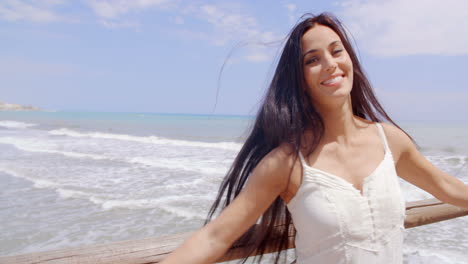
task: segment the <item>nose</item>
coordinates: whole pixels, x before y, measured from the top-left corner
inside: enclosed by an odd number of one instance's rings
[[[334,72],[337,66],[337,63],[334,57],[330,55],[326,55],[323,61],[324,64],[323,68],[324,66],[325,71],[330,72]]]

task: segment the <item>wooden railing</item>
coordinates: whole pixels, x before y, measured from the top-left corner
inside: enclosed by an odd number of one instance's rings
[[[191,233],[180,234],[162,237],[127,241],[102,245],[96,245],[73,248],[26,254],[14,256],[0,257],[0,264],[72,264],[80,263],[87,264],[139,264],[158,263],[166,256],[181,244]],[[406,208],[405,228],[411,228],[468,215],[468,209],[465,209],[443,203],[436,199],[425,200],[407,203]],[[219,262],[243,258],[242,251],[242,245],[238,245],[236,248],[232,248]],[[294,248],[294,240],[292,234],[289,240],[288,248]]]

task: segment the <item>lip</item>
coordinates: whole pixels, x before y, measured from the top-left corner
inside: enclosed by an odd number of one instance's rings
[[[338,76],[343,76],[341,77],[345,78],[345,74],[341,73],[342,74],[334,74],[329,77],[321,82],[320,83],[321,85],[329,87],[337,86],[341,84],[343,80],[342,78],[340,81],[339,81],[335,83],[329,84],[325,84],[323,83],[334,78]]]

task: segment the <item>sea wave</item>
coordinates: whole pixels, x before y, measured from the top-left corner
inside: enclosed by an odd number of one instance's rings
[[[33,183],[34,188],[50,188],[54,189],[58,187],[60,185],[55,182],[43,179],[40,179],[32,177],[27,176],[24,174],[18,171],[8,167],[0,167],[0,171],[14,177],[25,179]]]
[[[241,148],[242,144],[233,142],[207,142],[191,141],[183,140],[171,139],[155,136],[136,136],[123,134],[119,134],[96,132],[81,132],[65,128],[61,128],[47,132],[51,135],[66,136],[72,137],[106,139],[140,142],[141,143],[147,143],[161,145],[168,145],[189,147],[215,148],[238,151]]]
[[[30,152],[48,153],[53,154],[58,154],[74,158],[88,158],[98,160],[108,159],[112,159],[112,158],[101,155],[82,153],[67,151],[63,151],[48,149],[44,146],[30,140],[25,139],[21,139],[10,137],[0,137],[0,143],[13,145],[18,149],[23,151]]]
[[[224,174],[228,169],[228,167],[222,164],[229,164],[225,161],[223,163],[212,161],[212,162],[186,158],[188,157],[174,159],[174,158],[141,157],[132,157],[124,158],[107,155],[75,152],[76,151],[66,151],[62,150],[48,149],[49,146],[25,139],[21,139],[10,137],[0,137],[0,143],[12,145],[18,149],[26,152],[54,154],[61,155],[71,158],[81,159],[104,160],[134,164],[157,168],[173,170],[180,170],[190,172],[197,172],[203,174]]]
[[[466,166],[468,162],[468,156],[460,155],[433,155],[429,156],[425,156],[428,160],[436,165],[443,166],[449,166],[455,168],[460,169]]]
[[[464,264],[468,263],[468,255],[464,255],[454,251],[440,249],[436,251],[432,250],[424,250],[419,247],[411,246],[406,243],[404,250],[404,255],[403,253],[405,263],[414,264]]]
[[[87,192],[80,191],[67,189],[63,188],[57,188],[56,191],[59,195],[61,197],[66,199],[75,198],[84,198],[88,199],[92,194]]]
[[[229,168],[224,166],[220,167],[219,163],[217,164],[206,164],[206,166],[200,162],[192,162],[187,159],[183,159],[179,158],[178,160],[162,158],[144,157],[135,157],[126,160],[126,162],[134,163],[139,164],[155,167],[170,169],[181,170],[192,172],[199,172],[203,174],[222,174],[226,173]]]
[[[34,178],[35,177],[30,177],[18,171],[5,167],[0,167],[0,171],[14,177],[22,178],[31,181],[35,188],[42,188],[54,190],[61,198],[68,199],[83,199],[99,206],[104,210],[121,209],[128,209],[132,210],[145,209],[158,209],[174,215],[178,217],[183,217],[189,219],[204,219],[205,215],[206,214],[181,203],[181,201],[190,201],[197,200],[197,202],[210,201],[214,198],[208,194],[204,195],[195,195],[191,194],[179,195],[168,195],[160,198],[120,199],[111,194],[107,194],[98,193],[95,191],[89,191],[70,189],[70,184],[60,184],[50,180]],[[173,187],[177,187],[176,183]]]
[[[30,127],[37,126],[37,124],[21,122],[17,121],[5,120],[1,120],[0,123],[0,127],[2,127],[12,129],[25,129]]]
[[[203,219],[207,215],[198,211],[187,209],[187,206],[178,206],[174,203],[180,203],[180,201],[192,201],[195,197],[198,201],[202,198],[199,196],[194,197],[193,195],[173,195],[159,198],[149,199],[130,199],[126,200],[112,199],[107,199],[95,197],[89,197],[89,200],[95,204],[100,206],[105,210],[109,210],[121,208],[128,209],[150,209],[157,208],[173,214],[177,216],[186,218],[191,219]]]

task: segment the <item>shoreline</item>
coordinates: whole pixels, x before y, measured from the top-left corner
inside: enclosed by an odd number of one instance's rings
[[[13,104],[9,103],[0,102],[0,111],[41,111],[41,109],[30,105],[25,106],[17,104]]]

